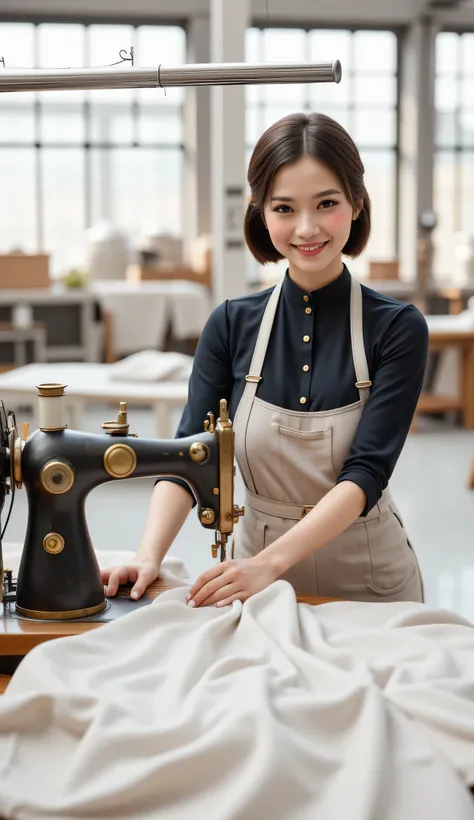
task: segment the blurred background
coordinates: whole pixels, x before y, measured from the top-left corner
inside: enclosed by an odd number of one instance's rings
[[[134,429],[142,435],[173,436],[186,395],[187,376],[199,335],[212,308],[224,299],[269,287],[283,275],[285,263],[261,267],[246,250],[241,227],[248,196],[246,169],[255,142],[268,126],[291,111],[320,111],[337,119],[350,133],[361,151],[373,208],[373,232],[365,253],[350,265],[351,272],[374,289],[415,304],[426,314],[430,332],[430,355],[426,379],[412,431],[393,478],[393,490],[423,568],[428,599],[474,618],[474,469],[474,2],[459,0],[360,0],[357,4],[342,0],[137,0],[2,0],[0,11],[0,77],[3,69],[113,66],[116,72],[132,67],[176,67],[191,63],[285,63],[342,61],[342,83],[122,90],[22,92],[0,94],[0,398],[34,426],[36,419],[34,383],[39,373],[68,382],[70,425],[93,431],[126,398]],[[88,500],[90,530],[97,547],[135,549],[142,531],[152,482],[131,481],[97,489]],[[211,562],[207,535],[192,517],[172,548],[196,574]],[[22,541],[26,520],[26,497],[18,495],[6,540]]]

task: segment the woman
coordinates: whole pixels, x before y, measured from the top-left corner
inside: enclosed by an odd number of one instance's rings
[[[262,264],[286,258],[289,265],[283,282],[273,289],[225,302],[213,312],[200,338],[190,383],[189,398],[176,436],[181,437],[197,432],[210,409],[217,414],[220,398],[228,399],[236,436],[236,457],[246,486],[245,513],[235,531],[233,558],[205,572],[191,587],[188,605],[223,605],[246,599],[279,578],[286,578],[298,592],[362,601],[424,600],[419,566],[387,486],[409,430],[422,384],[427,356],[428,334],[425,319],[415,308],[376,293],[352,278],[341,256],[357,257],[366,245],[370,231],[370,200],[363,179],[364,169],[357,148],[343,127],[321,114],[295,114],[279,120],[262,135],[253,152],[248,173],[251,195],[245,219],[245,238],[252,253]],[[132,596],[138,598],[159,573],[160,564],[192,506],[193,496],[183,481],[162,478],[155,486],[144,536],[132,565],[105,570],[102,577],[112,596],[121,582],[134,581]]]

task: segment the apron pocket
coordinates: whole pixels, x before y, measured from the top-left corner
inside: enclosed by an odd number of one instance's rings
[[[305,430],[277,424],[280,468],[279,478],[281,497],[308,503],[307,499],[319,497],[327,492],[334,486],[336,479],[332,455],[332,428]]]
[[[278,425],[279,432],[283,435],[290,436],[306,440],[323,440],[326,438],[331,438],[331,431],[329,428],[321,430],[300,430],[289,427]]]
[[[364,523],[361,527],[365,582],[368,588],[381,595],[390,596],[401,592],[412,580],[418,569],[416,557],[408,542],[405,531],[398,518],[390,507],[378,516]]]

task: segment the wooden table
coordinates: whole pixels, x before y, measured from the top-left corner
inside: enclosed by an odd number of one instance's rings
[[[429,336],[429,352],[439,352],[454,347],[459,350],[460,356],[459,388],[457,396],[449,396],[435,395],[422,392],[417,407],[417,413],[434,413],[457,412],[461,414],[463,425],[466,429],[474,429],[474,330],[430,329]]]
[[[0,618],[0,657],[13,659],[23,657],[33,648],[41,643],[61,637],[65,637],[82,634],[101,626],[103,622],[66,621],[62,622],[41,622],[4,616]],[[176,588],[176,584],[163,579],[158,579],[146,589],[145,596],[152,600],[168,589]],[[332,598],[320,597],[301,594],[296,594],[297,602],[313,605],[318,605],[338,600]],[[12,675],[0,674],[0,695],[4,692]],[[119,595],[128,596],[132,585],[120,587]]]

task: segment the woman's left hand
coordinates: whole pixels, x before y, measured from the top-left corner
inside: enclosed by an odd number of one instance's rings
[[[270,585],[277,577],[274,571],[268,562],[264,561],[262,555],[258,555],[249,559],[228,560],[204,572],[195,582],[191,588],[187,600],[188,606],[206,606],[215,604],[219,606],[229,605],[235,600],[243,601]]]

